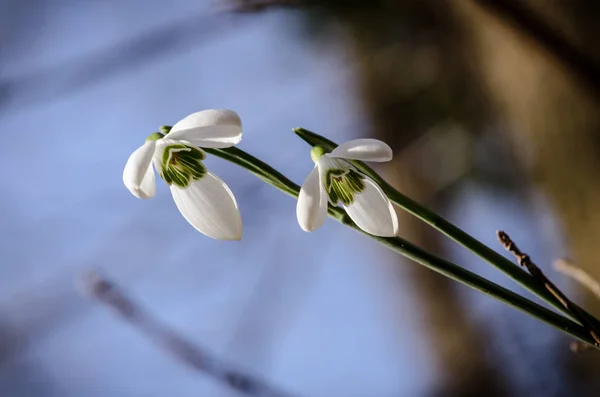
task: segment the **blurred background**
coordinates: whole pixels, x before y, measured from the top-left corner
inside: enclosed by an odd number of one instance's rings
[[[294,201],[244,171],[218,159],[208,159],[208,166],[228,183],[238,199],[244,223],[244,239],[238,243],[214,241],[199,234],[180,216],[163,182],[153,200],[136,200],[122,184],[121,173],[128,156],[152,132],[206,107],[236,109],[245,124],[241,147],[276,167],[300,184],[312,166],[307,147],[290,129],[301,125],[339,142],[359,137],[378,137],[394,146],[395,160],[376,168],[403,192],[439,212],[476,237],[500,251],[494,231],[504,228],[571,297],[599,316],[600,302],[550,267],[555,258],[566,257],[600,280],[600,225],[600,48],[597,44],[600,3],[551,0],[360,1],[356,0],[287,1],[129,0],[0,0],[0,124],[4,133],[0,151],[1,258],[0,277],[0,397],[235,396],[235,392],[173,359],[108,310],[80,295],[75,281],[87,267],[101,268],[154,315],[197,344],[291,392],[304,396],[376,397],[399,396],[600,396],[600,356],[593,352],[571,353],[565,335],[511,308],[443,278],[330,221],[320,230],[307,235],[297,226]],[[520,293],[526,293],[488,265],[400,210],[401,236]]]

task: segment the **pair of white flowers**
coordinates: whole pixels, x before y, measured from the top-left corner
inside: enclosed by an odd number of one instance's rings
[[[169,186],[176,205],[183,216],[195,229],[212,238],[226,240],[240,240],[242,235],[241,217],[235,197],[227,185],[217,176],[207,171],[202,161],[207,157],[202,148],[228,148],[242,141],[242,125],[239,116],[231,110],[205,110],[188,116],[177,123],[169,130],[151,134],[143,145],[133,152],[126,163],[123,174],[123,183],[135,197],[142,199],[153,198],[156,192],[155,176],[152,165]],[[398,231],[397,216],[388,198],[374,181],[357,170],[348,160],[383,162],[391,160],[392,152],[388,144],[374,139],[359,139],[344,143],[328,154],[315,150],[311,153],[316,164],[302,186],[297,203],[297,218],[302,229],[309,232],[320,228],[326,219],[328,202],[335,206],[340,203],[354,222],[367,233],[387,237],[395,236]]]

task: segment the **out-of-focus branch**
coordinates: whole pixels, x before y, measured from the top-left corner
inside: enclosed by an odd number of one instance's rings
[[[548,53],[569,69],[579,80],[583,86],[589,89],[596,99],[600,99],[600,65],[585,53],[579,50],[542,19],[522,1],[510,0],[472,0],[481,7],[512,24],[528,37],[536,42]]]
[[[265,10],[269,8],[278,7],[291,7],[305,5],[308,3],[306,0],[227,0],[225,3],[230,10],[236,12],[260,12]]]
[[[232,365],[216,358],[202,348],[197,346],[186,340],[155,319],[135,303],[119,288],[111,281],[97,272],[91,271],[82,278],[82,288],[87,295],[109,307],[132,325],[145,334],[157,345],[188,366],[208,376],[246,396],[263,397],[292,397],[293,395],[277,389],[254,376],[239,371]]]
[[[571,278],[591,291],[594,295],[600,299],[600,283],[583,270],[571,264],[563,259],[559,259],[554,262],[553,266],[556,271]],[[589,350],[589,345],[577,341],[573,341],[570,347],[573,352],[579,352]]]
[[[125,39],[104,49],[70,60],[58,65],[8,79],[0,78],[0,113],[10,109],[50,99],[54,100],[59,96],[75,92],[118,75],[132,70],[149,62],[170,56],[175,56],[181,49],[187,50],[194,46],[203,45],[234,26],[239,28],[239,19],[232,23],[234,17],[224,13],[203,13],[192,15],[164,26],[160,26],[131,38]]]
[[[573,45],[555,29],[535,13],[524,1],[516,0],[471,0],[482,8],[513,25],[528,38],[540,45],[544,50],[561,63],[580,80],[583,86],[589,89],[596,98],[600,100],[600,65],[591,57]],[[322,3],[326,5],[327,1],[291,0],[228,0],[231,10],[239,12],[258,12],[269,8],[276,7],[307,6]],[[356,2],[351,2],[347,7],[356,6]]]
[[[589,290],[597,297],[600,299],[600,283],[583,270],[571,264],[563,259],[559,259],[555,261],[553,266],[556,271],[571,278]]]

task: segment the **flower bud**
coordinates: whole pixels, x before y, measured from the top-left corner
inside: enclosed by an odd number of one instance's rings
[[[171,131],[172,127],[173,126],[168,126],[164,125],[159,128],[160,132],[166,135],[167,134]]]
[[[146,141],[156,141],[163,138],[165,136],[163,133],[157,132],[155,132],[151,134],[146,138]]]
[[[317,145],[312,148],[310,154],[312,159],[314,163],[317,163],[321,156],[328,152],[321,146]]]

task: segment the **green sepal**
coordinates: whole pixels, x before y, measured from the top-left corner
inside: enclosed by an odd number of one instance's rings
[[[155,132],[151,134],[146,138],[146,141],[155,141],[163,138],[165,135],[159,132]]]

